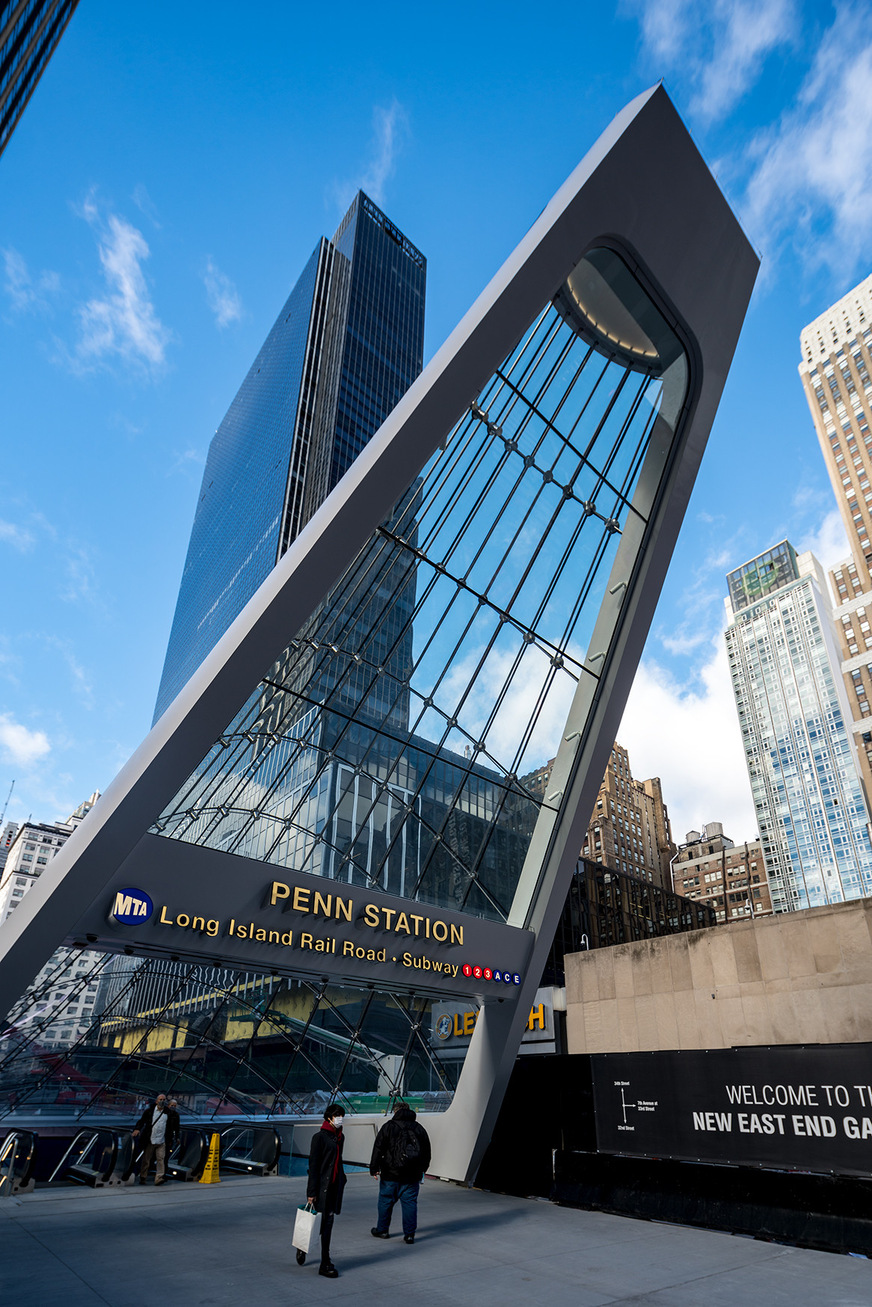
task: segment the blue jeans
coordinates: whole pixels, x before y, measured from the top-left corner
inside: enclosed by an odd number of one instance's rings
[[[377,1230],[385,1234],[389,1229],[392,1211],[398,1199],[401,1205],[403,1230],[403,1235],[411,1235],[415,1233],[417,1225],[417,1201],[420,1183],[405,1183],[380,1179],[379,1185]]]

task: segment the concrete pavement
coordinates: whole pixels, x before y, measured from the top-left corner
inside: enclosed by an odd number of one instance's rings
[[[361,1173],[349,1176],[344,1211],[335,1224],[332,1255],[341,1277],[334,1282],[317,1276],[317,1254],[298,1268],[290,1241],[295,1208],[305,1195],[300,1177],[234,1178],[213,1186],[177,1183],[111,1191],[61,1188],[0,1201],[0,1294],[4,1301],[52,1307],[269,1307],[282,1303],[413,1303],[415,1307],[484,1307],[534,1303],[578,1307],[730,1307],[761,1302],[768,1307],[868,1307],[872,1300],[872,1261],[780,1246],[720,1233],[557,1207],[545,1201],[513,1198],[429,1180],[422,1186],[416,1244],[404,1245],[397,1208],[390,1241],[374,1240],[369,1232],[375,1218],[376,1182]]]

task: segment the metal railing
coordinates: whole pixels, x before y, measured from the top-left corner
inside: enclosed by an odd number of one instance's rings
[[[97,1127],[78,1132],[49,1178],[49,1183],[61,1180],[69,1180],[95,1187],[113,1186],[132,1183],[136,1151],[131,1132]]]
[[[34,1132],[23,1130],[13,1130],[8,1133],[0,1144],[0,1198],[32,1191],[35,1186],[34,1172],[36,1158],[37,1136]]]
[[[281,1136],[272,1126],[233,1124],[220,1131],[221,1147],[220,1165],[222,1169],[262,1176],[278,1173],[279,1158],[281,1153]]]

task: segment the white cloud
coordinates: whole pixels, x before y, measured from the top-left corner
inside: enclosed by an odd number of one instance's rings
[[[342,209],[347,208],[357,191],[361,188],[376,204],[383,205],[385,201],[385,187],[395,168],[396,158],[409,131],[408,115],[399,101],[394,97],[388,107],[376,106],[373,110],[373,133],[370,158],[361,173],[355,180],[334,186],[335,198]]]
[[[158,231],[162,225],[159,219],[158,211],[146,188],[141,182],[135,186],[132,196],[133,201],[140,210],[149,220]]]
[[[61,654],[69,669],[73,690],[76,696],[85,708],[89,710],[94,707],[94,699],[93,688],[86,670],[79,662],[75,655],[71,643],[56,636],[50,636],[47,643]]]
[[[710,655],[692,685],[676,680],[664,667],[645,659],[637,672],[617,738],[628,751],[634,776],[638,779],[660,776],[676,842],[682,843],[687,832],[711,821],[722,821],[725,833],[737,843],[757,836],[757,827],[722,635],[710,642]]]
[[[714,7],[714,29],[712,54],[697,70],[698,90],[691,104],[691,112],[698,112],[704,119],[713,120],[725,116],[759,79],[766,58],[771,52],[789,41],[796,27],[793,0],[720,0]],[[704,6],[697,6],[698,13]]]
[[[651,62],[679,73],[695,88],[690,107],[692,112],[709,121],[724,117],[759,80],[766,58],[780,46],[789,43],[797,27],[794,0],[716,0],[708,4],[695,3],[691,0],[637,0],[629,6],[638,13],[645,52]]]
[[[32,532],[17,525],[0,519],[0,540],[11,545],[20,552],[26,552],[33,546],[34,538]]]
[[[809,550],[817,557],[825,572],[850,556],[850,548],[838,509],[834,508],[826,514],[816,529],[798,539],[795,546],[798,552]]]
[[[66,602],[96,604],[98,596],[98,590],[94,565],[90,549],[86,546],[77,544],[71,541],[64,541],[61,546],[66,552],[63,560],[64,574],[64,583],[59,591],[60,598]]]
[[[10,713],[0,714],[0,747],[5,761],[14,765],[28,768],[46,756],[51,751],[51,744],[43,731],[32,731],[12,719]]]
[[[95,232],[105,283],[105,296],[90,299],[78,309],[80,334],[75,351],[75,361],[79,367],[88,368],[114,355],[127,361],[153,368],[163,365],[170,332],[160,321],[152,303],[142,264],[149,256],[149,247],[140,231],[114,213],[102,216],[93,197],[89,196],[82,207],[82,214]]]
[[[217,325],[222,328],[242,317],[242,303],[238,292],[233,282],[222,272],[215,265],[209,256],[203,276],[206,291],[208,306],[216,318]]]
[[[747,186],[743,216],[752,240],[770,251],[783,239],[792,240],[814,263],[823,263],[841,276],[850,276],[859,260],[868,262],[872,227],[872,80],[872,36],[869,32],[868,10],[842,7],[822,41],[794,107],[774,126],[758,135],[751,145],[752,170]]]
[[[37,275],[35,279],[31,276],[25,260],[18,251],[11,247],[3,250],[5,277],[5,288],[13,309],[18,312],[23,312],[46,309],[49,304],[49,296],[54,294],[60,289],[60,278],[56,272],[44,270]]]

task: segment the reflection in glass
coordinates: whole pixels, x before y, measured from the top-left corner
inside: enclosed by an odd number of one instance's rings
[[[299,629],[154,826],[157,834],[496,920],[508,915],[540,810],[558,801],[539,790],[534,775],[554,756],[572,699],[582,682],[593,685],[605,666],[612,629],[595,652],[588,646],[604,600],[630,579],[675,441],[688,390],[688,360],[667,320],[616,253],[597,248],[583,258],[308,621]],[[89,1034],[53,1062],[40,1045],[33,998],[0,1047],[0,1103],[74,1100],[76,1111],[127,1109],[142,1095],[166,1088],[197,1112],[300,1113],[340,1096],[352,1112],[401,1094],[439,1108],[449,1100],[461,1062],[440,1057],[432,1039],[429,999],[122,957],[106,965],[96,1020]]]

